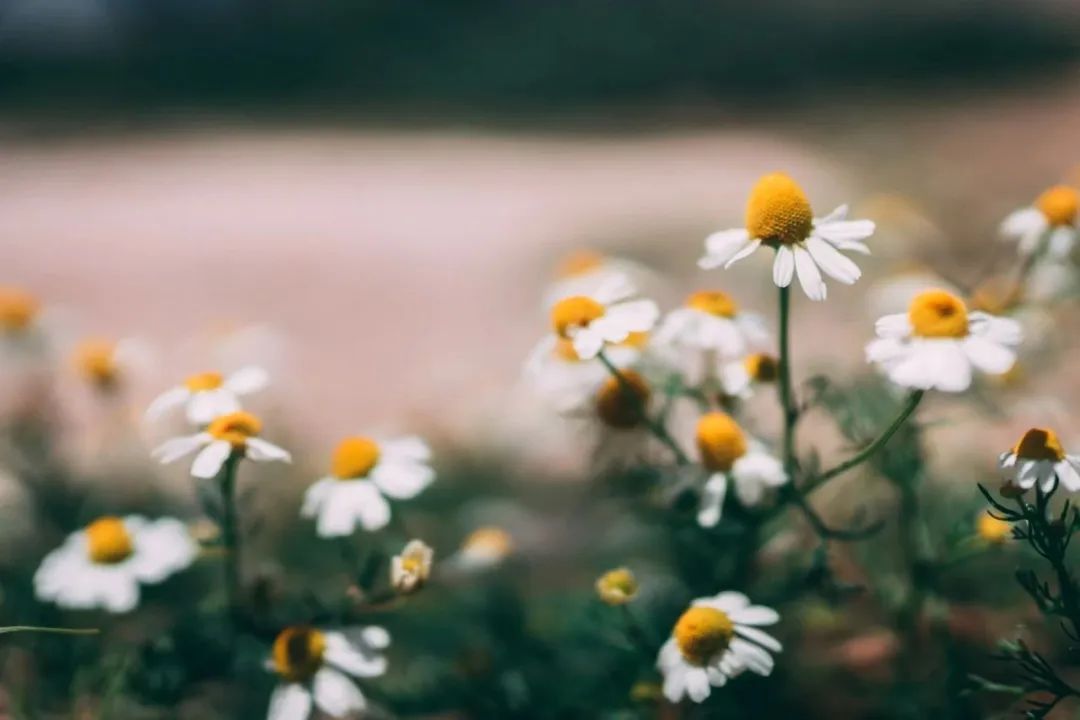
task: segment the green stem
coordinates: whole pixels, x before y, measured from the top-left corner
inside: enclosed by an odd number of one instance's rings
[[[222,534],[225,551],[225,579],[227,604],[230,617],[234,618],[238,615],[240,606],[241,549],[237,523],[236,500],[236,474],[241,456],[234,451],[225,462],[221,477],[221,487],[223,506]]]
[[[67,628],[34,626],[8,626],[4,627],[0,627],[0,635],[12,633],[26,632],[71,635],[95,635],[100,633],[100,630],[95,628]]]
[[[795,444],[795,428],[798,418],[798,408],[795,401],[791,378],[791,357],[789,336],[790,314],[790,287],[779,287],[779,357],[778,361],[779,383],[779,396],[783,417],[783,465],[790,482],[794,482],[794,475],[796,467]]]
[[[672,451],[678,465],[686,465],[690,463],[689,458],[668,432],[664,424],[649,417],[648,413],[636,391],[621,372],[601,350],[597,357],[609,372],[617,381],[625,394],[639,404],[640,415],[643,423],[655,437]]]

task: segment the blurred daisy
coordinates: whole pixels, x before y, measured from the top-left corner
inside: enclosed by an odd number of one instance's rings
[[[323,631],[301,625],[283,629],[275,639],[268,668],[279,676],[280,681],[270,700],[267,720],[308,720],[314,708],[334,718],[342,718],[364,710],[368,704],[352,678],[372,678],[385,674],[387,663],[382,651],[390,644],[390,636],[383,627],[373,626],[343,631]]]
[[[139,516],[99,518],[84,528],[70,535],[64,543],[45,558],[34,576],[35,593],[40,600],[51,601],[64,608],[82,610],[101,608],[113,613],[128,613],[138,605],[140,594],[139,585],[159,583],[171,575],[189,566],[196,557],[197,545],[182,522],[171,517],[152,521]]]
[[[1043,492],[1049,492],[1054,488],[1056,479],[1067,491],[1074,492],[1080,490],[1080,456],[1067,454],[1055,432],[1046,428],[1033,428],[1028,430],[1011,450],[999,455],[999,466],[1006,480],[1024,491],[1038,485]]]
[[[191,473],[194,477],[207,479],[216,477],[227,460],[232,456],[244,457],[254,461],[276,461],[291,462],[291,455],[280,447],[258,437],[262,429],[262,421],[256,416],[243,410],[215,417],[203,431],[192,435],[170,439],[154,450],[151,455],[162,464],[171,463],[198,450],[191,468]]]
[[[120,383],[124,375],[145,366],[149,357],[149,350],[145,344],[137,340],[127,339],[116,342],[101,338],[89,338],[76,345],[72,357],[73,368],[91,385],[102,390],[111,390]]]
[[[470,533],[463,542],[461,547],[453,561],[453,565],[468,570],[478,570],[491,568],[500,564],[514,552],[514,541],[511,535],[503,528],[492,526],[483,526]]]
[[[1004,544],[1012,538],[1012,525],[1006,521],[993,516],[988,511],[982,510],[976,518],[976,536],[984,543],[988,545],[999,546]]]
[[[557,337],[572,341],[572,347],[580,359],[589,360],[597,356],[606,343],[615,344],[624,342],[633,333],[649,332],[659,317],[659,309],[652,300],[631,300],[637,290],[624,276],[606,282],[591,294],[565,297],[551,307],[551,323]]]
[[[599,388],[593,399],[593,409],[595,416],[607,427],[619,430],[627,430],[639,427],[646,416],[652,394],[651,386],[642,375],[635,371],[626,369],[620,372],[621,379],[610,375]]]
[[[869,254],[868,248],[862,241],[874,234],[875,225],[871,220],[846,221],[847,206],[841,206],[824,218],[815,219],[808,200],[800,186],[785,173],[773,173],[760,178],[752,190],[747,206],[745,227],[715,233],[706,239],[706,255],[698,262],[702,269],[726,268],[751,254],[763,245],[776,250],[773,267],[773,280],[778,287],[788,287],[796,273],[805,293],[811,300],[820,301],[826,298],[827,290],[821,272],[844,284],[853,284],[862,274],[854,262],[840,252],[847,251]]]
[[[544,338],[533,350],[526,363],[524,376],[530,387],[547,400],[559,411],[568,411],[579,406],[585,398],[591,396],[610,375],[608,369],[596,359],[582,360],[575,350],[571,340],[552,334]],[[623,343],[611,346],[606,350],[606,355],[613,365],[621,369],[633,364],[639,359],[649,338],[647,333],[631,333]]]
[[[410,594],[420,589],[426,582],[430,575],[433,558],[433,549],[421,540],[415,539],[408,542],[400,554],[393,556],[391,563],[391,584],[400,594]]]
[[[673,633],[660,650],[657,665],[664,678],[663,693],[670,702],[678,703],[685,695],[698,704],[710,696],[712,687],[720,687],[747,670],[763,676],[770,675],[775,664],[771,653],[779,653],[783,647],[776,639],[757,627],[775,624],[779,619],[778,612],[767,607],[751,605],[747,597],[737,592],[722,592],[715,596],[696,599],[676,622]]]
[[[623,605],[633,600],[638,592],[638,585],[636,577],[628,568],[620,567],[604,573],[596,582],[596,592],[603,603],[614,606]]]
[[[696,441],[702,465],[711,473],[704,486],[697,521],[703,527],[713,527],[719,522],[729,483],[733,483],[736,496],[744,506],[751,507],[760,503],[767,489],[781,486],[789,480],[781,462],[770,454],[761,443],[749,438],[731,416],[721,412],[711,412],[702,416],[697,424]]]
[[[880,366],[892,382],[905,387],[923,390],[936,389],[948,392],[962,392],[971,385],[973,367],[987,373],[1000,375],[1010,370],[1016,360],[1015,349],[1021,341],[1021,327],[1014,320],[998,318],[982,312],[969,312],[962,299],[943,290],[929,290],[920,294],[912,301],[906,314],[886,315],[878,320],[875,327],[878,337],[866,346],[867,360]]]
[[[719,377],[721,389],[725,396],[744,399],[751,396],[756,385],[776,382],[779,370],[778,360],[775,356],[765,353],[753,353],[741,359],[725,363],[721,366]]]
[[[391,510],[386,498],[398,500],[415,497],[434,480],[435,474],[429,464],[431,453],[426,443],[416,436],[382,441],[356,435],[341,441],[333,454],[330,475],[318,480],[307,490],[301,512],[302,517],[317,518],[316,531],[321,538],[352,535],[358,523],[364,530],[373,531],[386,526],[390,519]]]
[[[40,313],[40,304],[37,298],[20,288],[0,286],[0,330],[9,335],[16,335],[30,330]]]
[[[1001,231],[1006,238],[1018,240],[1018,250],[1023,256],[1046,251],[1051,258],[1062,259],[1070,254],[1076,241],[1078,209],[1080,209],[1080,191],[1073,187],[1065,185],[1058,185],[1045,190],[1031,206],[1014,211],[1002,222]]]
[[[555,272],[555,279],[544,292],[544,307],[549,308],[564,298],[582,295],[590,296],[600,288],[613,282],[633,281],[628,279],[641,273],[643,269],[625,260],[609,257],[593,250],[582,249],[567,254],[558,265]]]
[[[151,403],[146,412],[147,419],[154,420],[173,408],[185,406],[187,419],[193,424],[205,425],[218,416],[236,412],[241,409],[239,397],[262,390],[268,383],[268,375],[261,367],[247,366],[227,376],[217,372],[206,372],[191,376],[182,384],[164,392]]]

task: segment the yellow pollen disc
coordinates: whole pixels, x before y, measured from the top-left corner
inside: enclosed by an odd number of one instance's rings
[[[272,660],[275,670],[282,678],[294,682],[303,682],[314,676],[321,666],[326,648],[326,639],[324,634],[312,628],[299,626],[286,628],[280,632],[273,643]]]
[[[99,564],[117,564],[131,556],[134,550],[132,539],[122,520],[117,517],[108,516],[97,519],[85,528],[89,556],[92,561]]]
[[[577,362],[581,359],[574,348],[572,340],[560,337],[556,339],[556,344],[554,348],[554,352],[555,356],[562,360],[569,362]]]
[[[619,605],[627,603],[636,596],[638,589],[638,583],[632,572],[627,568],[617,568],[604,573],[596,582],[596,590],[601,600],[610,605]]]
[[[377,464],[380,457],[380,449],[376,442],[366,437],[357,436],[347,438],[341,441],[335,450],[332,461],[331,472],[333,476],[341,480],[346,480],[366,477]]]
[[[644,417],[646,406],[651,395],[651,389],[643,377],[634,370],[620,370],[623,382],[614,377],[609,377],[601,387],[595,398],[595,405],[598,416],[606,424],[617,429],[627,429],[638,425]]]
[[[573,296],[559,301],[551,310],[551,319],[554,330],[560,337],[569,338],[571,330],[587,326],[593,321],[605,315],[605,309],[603,305],[594,299],[583,296]]]
[[[708,470],[716,472],[728,472],[735,462],[747,452],[748,447],[744,433],[734,419],[722,412],[712,412],[702,416],[698,422],[696,438],[703,464]]]
[[[74,361],[77,369],[90,381],[100,385],[109,385],[117,378],[118,369],[115,359],[115,344],[105,340],[88,340],[79,344],[75,351]]]
[[[19,288],[0,287],[0,328],[7,331],[15,332],[27,329],[38,314],[39,306],[37,299]]]
[[[582,249],[568,254],[560,263],[556,271],[556,275],[561,278],[578,277],[594,271],[602,267],[605,262],[604,256],[594,251]]]
[[[184,383],[187,389],[192,392],[199,392],[217,389],[223,385],[223,377],[221,373],[215,372],[206,372],[194,375],[187,378]]]
[[[228,442],[235,448],[239,449],[245,447],[248,438],[259,434],[262,429],[262,422],[257,416],[245,411],[238,411],[215,418],[207,427],[207,432],[217,440],[222,440]]]
[[[747,372],[752,379],[758,382],[772,382],[777,379],[779,370],[777,358],[764,353],[757,353],[747,356],[744,360],[744,366]]]
[[[1064,185],[1059,185],[1050,188],[1042,193],[1035,202],[1035,206],[1046,218],[1049,223],[1054,226],[1067,226],[1075,224],[1080,208],[1080,192],[1075,188]]]
[[[734,318],[738,311],[738,306],[732,297],[722,291],[699,291],[690,295],[686,302],[686,306],[718,317]]]
[[[977,519],[976,528],[977,535],[984,541],[991,544],[1002,544],[1012,537],[1011,527],[1010,523],[994,517],[984,511]]]
[[[734,635],[734,624],[726,613],[711,607],[694,606],[688,609],[677,621],[673,633],[677,644],[685,659],[694,665],[705,665],[719,653],[727,648]]]
[[[813,216],[809,201],[799,185],[785,173],[774,173],[761,177],[753,188],[747,205],[745,222],[747,231],[752,238],[759,238],[767,244],[774,246],[782,244],[789,245],[802,242],[808,237],[812,228]]]
[[[1056,433],[1052,430],[1045,428],[1033,428],[1028,430],[1014,447],[1012,451],[1018,458],[1030,460],[1040,460],[1056,462],[1063,460],[1066,454]]]
[[[935,289],[922,292],[913,299],[909,307],[909,319],[915,335],[923,337],[940,338],[948,337],[960,338],[968,335],[968,313],[964,302],[959,298],[943,290]]]

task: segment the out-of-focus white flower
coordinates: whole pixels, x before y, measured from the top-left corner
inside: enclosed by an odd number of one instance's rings
[[[543,296],[544,307],[548,309],[564,298],[583,295],[591,296],[606,285],[619,282],[635,282],[634,278],[644,275],[648,272],[645,268],[625,259],[610,257],[592,250],[582,249],[570,253],[562,259],[555,271],[555,279],[545,290]]]
[[[39,599],[54,602],[61,607],[81,610],[101,608],[113,613],[128,613],[138,605],[140,594],[139,585],[159,583],[171,575],[189,566],[196,556],[198,547],[181,521],[171,518],[151,521],[139,516],[99,518],[84,528],[71,534],[61,546],[46,556],[34,577],[35,592]]]
[[[1002,374],[1010,370],[1016,360],[1015,349],[1021,341],[1020,325],[1011,319],[998,318],[982,312],[969,312],[962,299],[943,290],[930,290],[922,293],[913,300],[907,313],[884,316],[877,321],[875,328],[878,337],[866,346],[866,359],[880,366],[892,382],[905,387],[923,390],[936,389],[948,392],[962,392],[971,385],[973,367],[990,374]]]
[[[906,310],[915,297],[926,290],[937,289],[944,289],[954,294],[960,294],[959,290],[946,281],[930,268],[915,266],[896,270],[876,280],[871,284],[867,293],[866,311],[870,317],[876,318],[881,316]]]
[[[1044,191],[1032,205],[1015,211],[1005,218],[1001,226],[1001,234],[1007,239],[1018,241],[1018,251],[1023,255],[1046,252],[1049,257],[1060,260],[1066,257],[1071,253],[1076,241],[1078,211],[1080,207],[1080,193],[1076,188],[1066,185],[1056,185]]]
[[[89,383],[100,390],[110,390],[122,382],[125,375],[135,372],[147,366],[151,351],[145,343],[131,338],[115,341],[102,338],[89,338],[82,341],[75,346],[72,357],[73,368]]]
[[[276,461],[291,462],[291,455],[280,447],[258,437],[262,429],[262,421],[256,416],[246,411],[238,411],[215,417],[203,432],[171,439],[160,445],[152,452],[152,456],[161,463],[168,464],[199,450],[192,464],[191,473],[196,478],[211,478],[216,477],[228,458],[235,454],[254,461]]]
[[[21,288],[0,286],[0,332],[9,335],[17,335],[29,331],[33,326],[41,311],[40,303],[36,297]]]
[[[685,696],[700,704],[710,696],[712,687],[721,687],[747,670],[763,676],[771,675],[774,665],[772,654],[783,649],[778,641],[758,627],[772,625],[779,621],[779,613],[767,607],[751,605],[747,597],[739,592],[722,592],[715,596],[696,599],[677,621],[672,634],[659,651],[657,666],[664,678],[663,692],[668,701],[677,703]]]
[[[1067,454],[1055,432],[1047,428],[1033,428],[1028,430],[1011,450],[999,455],[999,466],[1007,482],[1025,491],[1037,485],[1044,492],[1049,492],[1058,481],[1069,492],[1080,491],[1080,456]]]
[[[1003,545],[1012,539],[1012,526],[1009,522],[994,516],[989,511],[983,510],[977,515],[975,526],[975,533],[979,540],[988,545],[998,546]]]
[[[391,584],[400,594],[410,594],[420,589],[426,582],[430,575],[433,558],[433,549],[418,538],[407,543],[400,554],[393,556],[391,563]]]
[[[567,412],[581,405],[585,399],[591,397],[610,375],[609,371],[598,359],[582,360],[577,354],[571,340],[552,334],[545,337],[534,349],[526,362],[524,376],[530,387],[558,411]],[[635,363],[640,357],[649,337],[646,333],[631,333],[623,343],[611,346],[606,351],[607,358],[618,368],[625,368]]]
[[[729,483],[733,484],[736,495],[742,504],[749,507],[759,504],[768,489],[781,486],[789,480],[780,461],[769,453],[761,443],[748,437],[732,417],[722,412],[711,412],[702,416],[698,422],[696,433],[696,443],[702,465],[711,473],[704,486],[697,520],[702,527],[713,527],[719,522]]]
[[[268,384],[268,374],[260,367],[248,366],[226,376],[218,372],[206,372],[191,376],[182,384],[164,392],[151,403],[146,412],[147,420],[155,420],[173,408],[185,406],[187,419],[193,424],[204,425],[219,416],[241,410],[240,397],[260,390]]]
[[[267,718],[271,720],[308,720],[314,707],[331,717],[342,718],[364,710],[367,706],[366,700],[352,678],[373,678],[385,674],[387,663],[382,651],[390,644],[390,636],[383,627],[373,626],[342,631],[321,630],[296,625],[282,630],[275,640],[268,668],[279,676],[280,682],[271,697]]]
[[[465,570],[481,570],[491,568],[499,565],[514,552],[515,543],[512,536],[505,529],[494,526],[483,526],[470,533],[463,542],[461,547],[451,564]]]
[[[844,284],[853,284],[862,275],[858,266],[840,251],[848,251],[869,254],[868,248],[862,241],[874,234],[875,225],[871,220],[846,221],[847,206],[841,206],[824,218],[814,219],[809,201],[800,186],[785,173],[773,173],[760,178],[752,190],[747,206],[745,227],[717,232],[706,239],[706,255],[698,262],[702,269],[725,268],[750,255],[763,245],[776,250],[773,267],[773,281],[779,287],[788,287],[796,273],[805,293],[811,300],[820,301],[826,299],[827,289],[821,272]]]
[[[614,606],[623,605],[631,601],[638,595],[638,583],[636,577],[628,568],[620,567],[604,573],[596,582],[596,590],[599,598],[606,604]]]
[[[741,359],[725,363],[720,368],[719,378],[721,390],[726,397],[745,399],[751,396],[755,385],[775,382],[778,376],[778,361],[775,356],[765,353],[753,353]]]
[[[624,277],[616,277],[605,283],[591,294],[563,297],[551,307],[551,322],[556,336],[571,341],[577,356],[583,360],[589,360],[597,356],[606,344],[616,344],[624,342],[633,333],[649,332],[658,319],[659,309],[652,300],[633,299],[637,289]]]
[[[431,454],[426,443],[417,436],[378,441],[365,436],[354,436],[340,442],[332,458],[330,475],[320,479],[307,490],[301,511],[302,517],[317,518],[316,531],[322,538],[352,535],[358,523],[364,530],[373,531],[386,526],[390,519],[391,510],[386,498],[398,500],[415,497],[434,480],[435,472],[429,465]]]

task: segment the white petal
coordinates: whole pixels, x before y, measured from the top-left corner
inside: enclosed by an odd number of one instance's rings
[[[709,477],[703,488],[697,520],[698,524],[705,528],[715,527],[720,520],[723,504],[727,489],[727,476],[723,473],[715,473]]]
[[[749,640],[765,648],[774,652],[782,652],[782,647],[781,643],[769,634],[754,627],[749,624],[737,624],[735,630],[739,634]],[[759,622],[755,624],[764,625],[773,624],[779,618],[776,615],[776,619],[771,622]],[[755,607],[754,610],[770,610],[767,608]],[[766,619],[772,620],[772,615]],[[765,615],[761,617],[765,620]]]
[[[827,289],[820,272],[810,253],[803,247],[795,246],[793,250],[798,278],[801,286],[808,298],[814,301],[823,301],[827,295]]]
[[[971,335],[963,340],[962,345],[965,353],[972,365],[989,374],[1004,374],[1012,368],[1016,360],[1016,355],[1012,350],[983,337]]]
[[[1020,344],[1023,338],[1023,333],[1021,324],[1013,319],[996,317],[983,312],[976,311],[969,314],[969,334],[986,338],[1000,344],[1010,346],[1016,346]]]
[[[240,410],[240,403],[232,391],[223,387],[212,390],[197,392],[192,395],[187,406],[187,418],[192,424],[201,425],[207,424],[217,417]]]
[[[875,324],[875,332],[879,337],[886,338],[907,338],[912,334],[912,330],[909,317],[907,313],[898,313],[884,316],[878,319]]]
[[[414,497],[422,491],[434,480],[435,474],[434,470],[426,465],[408,461],[396,462],[382,461],[374,468],[371,474],[371,479],[386,496],[396,499],[408,499]]]
[[[692,604],[694,606],[712,607],[729,614],[732,612],[749,605],[749,599],[744,594],[734,591],[725,591],[711,597],[701,598],[694,600]]]
[[[693,702],[700,703],[707,699],[711,693],[711,686],[709,682],[707,673],[704,668],[696,667],[688,670],[685,675],[686,688],[687,694]]]
[[[221,470],[225,462],[234,449],[229,442],[217,440],[206,445],[196,456],[192,465],[191,473],[194,477],[208,479],[215,478]]]
[[[171,463],[189,454],[209,442],[209,436],[203,433],[193,435],[173,438],[166,441],[151,451],[151,457],[163,464]]]
[[[679,703],[686,692],[686,675],[690,668],[684,664],[681,663],[670,668],[665,672],[663,688],[663,693],[666,699],[672,703]]]
[[[771,675],[775,662],[769,653],[756,645],[737,638],[731,641],[730,649],[749,670],[763,676]]]
[[[246,457],[254,461],[276,461],[291,462],[291,456],[289,452],[276,445],[257,437],[249,437],[246,442]]]
[[[1049,234],[1047,246],[1049,255],[1053,258],[1059,260],[1066,259],[1071,253],[1075,244],[1077,231],[1073,227],[1063,226],[1053,229]]]
[[[736,262],[747,257],[757,250],[761,245],[761,239],[753,239],[743,247],[724,263],[724,268],[727,269]]]
[[[148,407],[145,413],[145,419],[152,421],[158,419],[166,412],[172,409],[183,405],[188,399],[191,393],[186,387],[181,386],[173,388],[163,393],[154,399]]]
[[[655,302],[648,300],[638,300],[616,304],[608,308],[606,314],[593,322],[589,329],[598,332],[604,340],[615,343],[624,341],[631,332],[646,332],[652,329],[659,317],[659,310]]]
[[[417,436],[408,436],[379,442],[380,456],[388,459],[397,458],[419,462],[428,462],[431,457],[431,450],[425,441]]]
[[[357,677],[376,677],[385,673],[387,666],[386,659],[382,655],[375,653],[373,648],[359,647],[351,643],[345,634],[338,632],[326,632],[325,636],[327,644],[324,657],[326,662],[341,671]]]
[[[1037,209],[1033,207],[1026,207],[1013,212],[1004,219],[1000,228],[1003,235],[1014,237],[1019,237],[1039,234],[1046,230],[1048,226],[1045,216]]]
[[[365,529],[371,531],[382,529],[390,520],[390,507],[374,484],[365,480],[335,481],[336,485],[327,494],[319,511],[317,526],[317,533],[323,537],[349,536],[355,529],[357,522]]]
[[[384,649],[388,647],[390,643],[390,634],[386,629],[380,626],[368,626],[361,629],[360,634],[362,643],[374,649]]]
[[[1060,462],[1055,465],[1055,471],[1061,484],[1070,492],[1075,492],[1080,490],[1080,473],[1077,466],[1080,461],[1076,456],[1067,456],[1066,459]]]
[[[109,612],[120,614],[130,612],[137,607],[139,600],[139,587],[134,575],[116,573],[111,581],[99,587],[101,606]]]
[[[751,240],[746,230],[741,228],[716,232],[705,239],[706,255],[699,260],[699,266],[703,269],[711,269],[719,267],[727,263],[729,259],[746,246]]]
[[[312,692],[316,706],[324,712],[335,717],[342,717],[353,712],[363,710],[366,706],[365,699],[354,683],[346,676],[340,672],[328,667],[323,667],[314,675]]]
[[[134,576],[140,581],[146,583],[156,583],[189,566],[199,553],[197,543],[193,540],[184,523],[174,518],[162,518],[154,522],[147,523],[133,530],[134,523],[125,518],[125,524],[133,538],[134,552],[128,563]]]
[[[269,376],[266,370],[257,366],[247,366],[231,374],[224,382],[224,386],[233,393],[237,395],[244,395],[256,392],[267,386],[269,382]]]
[[[302,517],[308,518],[313,517],[317,514],[332,492],[334,486],[338,481],[331,477],[324,477],[312,484],[306,491],[300,513]]]
[[[795,265],[794,254],[788,246],[782,245],[777,249],[773,264],[773,280],[775,285],[779,287],[788,287],[791,283],[793,277]]]
[[[814,227],[837,222],[842,221],[846,218],[849,209],[847,204],[842,204],[836,208],[825,217],[813,220]]]
[[[844,284],[854,284],[861,276],[861,271],[855,263],[819,237],[811,236],[806,242],[807,249],[815,262],[826,274]]]
[[[597,332],[590,328],[583,328],[575,333],[573,340],[573,346],[576,353],[581,360],[589,360],[595,358],[603,347],[604,343],[604,338]]]
[[[276,687],[271,697],[268,713],[267,720],[308,720],[312,707],[312,700],[310,692],[303,686],[295,683],[280,685]]]
[[[817,223],[814,228],[814,233],[828,242],[838,247],[842,244],[861,241],[873,235],[876,228],[875,223],[869,220],[854,220],[852,221],[822,222]]]
[[[730,613],[731,618],[736,624],[755,625],[771,625],[777,623],[780,617],[776,610],[763,606],[749,606]],[[756,639],[752,634],[747,636],[751,639]],[[763,642],[762,645],[768,645],[768,642]],[[776,651],[780,650],[777,646]]]

